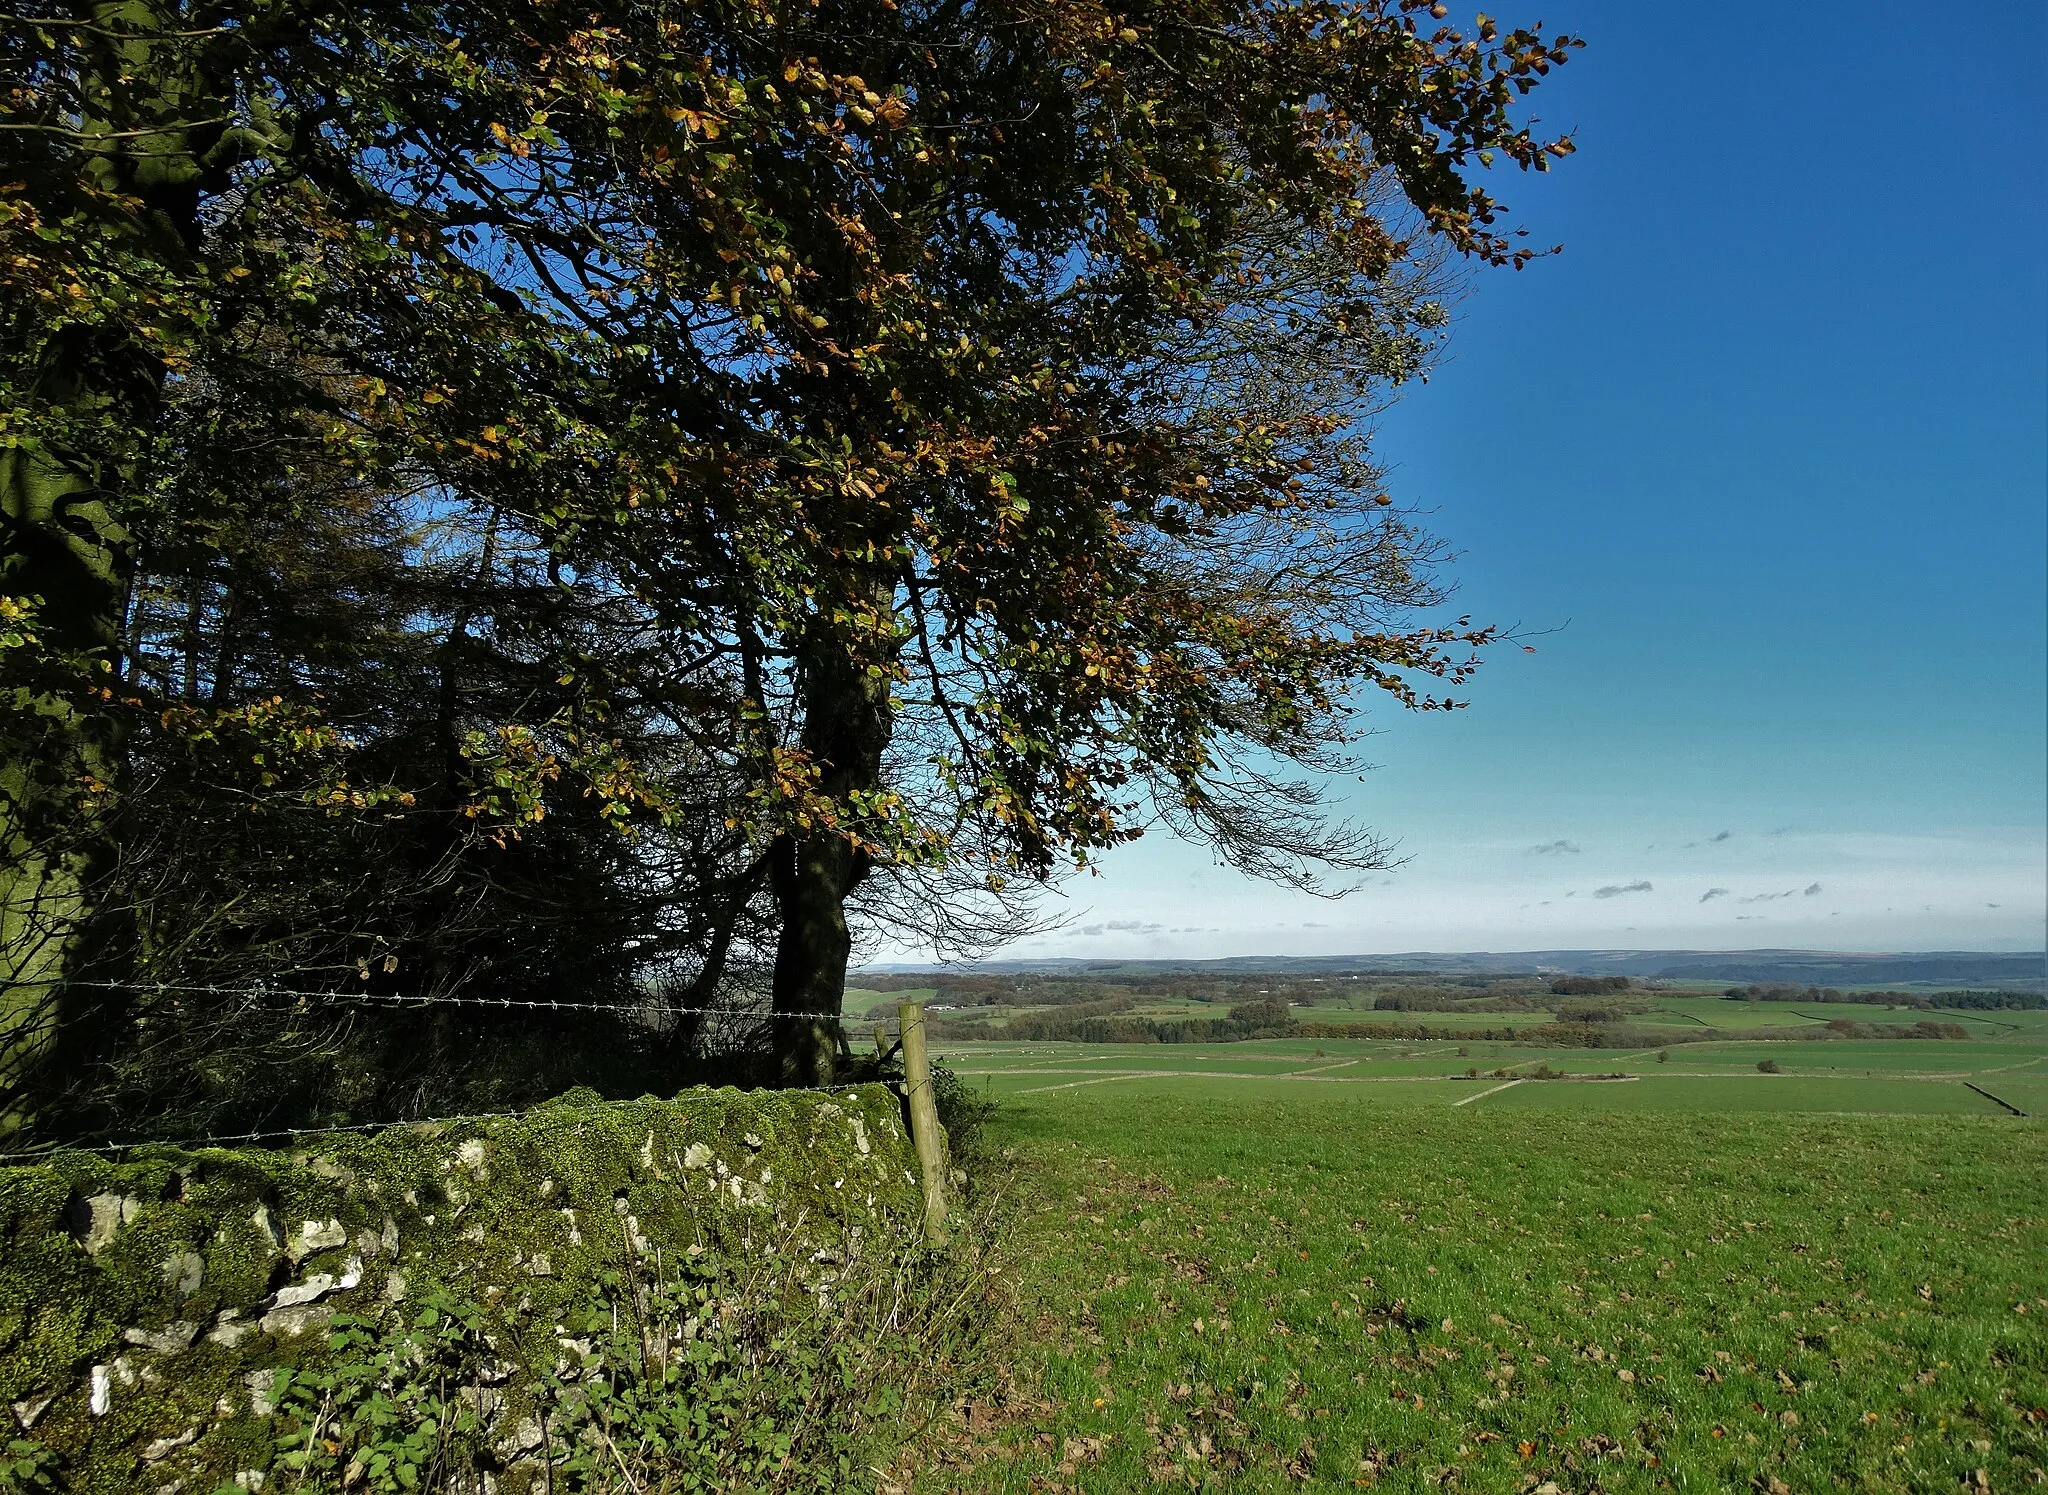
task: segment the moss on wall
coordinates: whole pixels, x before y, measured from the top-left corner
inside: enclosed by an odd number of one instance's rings
[[[279,1454],[268,1395],[278,1369],[317,1367],[330,1354],[327,1322],[335,1312],[393,1322],[423,1295],[440,1290],[485,1307],[491,1346],[509,1368],[490,1420],[511,1468],[536,1440],[522,1431],[521,1387],[563,1366],[563,1328],[620,1280],[658,1277],[662,1260],[753,1262],[766,1256],[822,1263],[815,1274],[829,1281],[833,1262],[914,1244],[919,1208],[914,1159],[893,1093],[872,1087],[837,1095],[716,1090],[609,1105],[577,1092],[514,1119],[403,1127],[374,1134],[313,1139],[289,1151],[149,1148],[119,1163],[80,1153],[0,1172],[0,1394],[18,1430],[56,1454],[58,1487],[96,1495],[146,1491],[205,1495],[227,1483],[262,1489]]]

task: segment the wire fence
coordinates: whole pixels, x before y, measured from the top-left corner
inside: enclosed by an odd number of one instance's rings
[[[320,1135],[378,1131],[400,1126],[444,1125],[491,1120],[517,1119],[523,1112],[492,1112],[460,1116],[422,1118],[300,1128],[281,1128],[241,1133],[217,1134],[177,1139],[140,1139],[87,1144],[59,1144],[38,1153],[0,1153],[0,1164],[13,1165],[45,1161],[66,1153],[107,1154],[146,1148],[186,1148],[251,1143]]]
[[[680,1006],[654,1001],[600,1003],[531,998],[507,998],[452,994],[427,996],[342,989],[310,989],[262,985],[234,987],[194,983],[81,980],[65,983],[73,987],[171,994],[211,995],[314,1000],[422,1009],[437,1006],[466,1006],[553,1011],[602,1013],[618,1017],[643,1015],[719,1017],[737,1021],[788,1021],[846,1024],[848,1014],[761,1010],[757,1008]]]
[[[325,1002],[406,1010],[459,1007],[607,1015],[615,1018],[692,1017],[743,1025],[768,1022],[794,1022],[871,1033],[878,1038],[886,1024],[880,1010],[868,1017],[831,1013],[768,1010],[760,1008],[687,1006],[653,1000],[610,1003],[450,994],[421,995],[332,988],[285,987],[264,983],[234,986],[195,982],[70,980],[67,987],[173,996],[212,996],[270,1001]],[[56,1143],[31,1152],[0,1152],[0,1166],[42,1163],[65,1154],[113,1154],[151,1148],[187,1149],[293,1141],[301,1138],[381,1131],[399,1127],[442,1126],[521,1118],[526,1111],[495,1111],[446,1116],[402,1117],[366,1122],[87,1143]],[[855,1089],[858,1085],[804,1087],[808,1094],[836,1094]]]

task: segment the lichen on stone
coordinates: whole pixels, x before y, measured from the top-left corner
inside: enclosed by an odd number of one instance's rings
[[[605,1103],[587,1093],[563,1097],[518,1117],[300,1140],[296,1150],[148,1148],[122,1160],[63,1153],[36,1167],[0,1169],[0,1396],[20,1428],[61,1457],[63,1488],[85,1495],[128,1495],[146,1466],[150,1489],[261,1488],[278,1458],[269,1391],[279,1373],[316,1369],[333,1355],[326,1329],[336,1312],[361,1322],[400,1324],[426,1296],[444,1288],[486,1307],[508,1371],[490,1399],[490,1435],[508,1463],[537,1461],[532,1387],[540,1375],[582,1373],[584,1335],[516,1332],[514,1319],[548,1328],[574,1323],[607,1278],[642,1261],[742,1260],[764,1248],[764,1221],[840,1254],[864,1233],[915,1239],[919,1202],[895,1095],[878,1086],[827,1099],[800,1092],[691,1091],[674,1099]]]

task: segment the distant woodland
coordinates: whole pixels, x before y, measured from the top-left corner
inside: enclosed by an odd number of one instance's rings
[[[1109,1042],[1210,1042],[1281,1036],[1315,1037],[1502,1038],[1595,1047],[1642,1047],[1726,1037],[1722,1029],[1673,1030],[1644,1023],[1666,998],[1752,1002],[1846,1003],[1916,1015],[1911,1021],[1848,1020],[1792,1026],[1768,1036],[1962,1038],[1963,1028],[1917,1015],[1952,1011],[2042,1010],[2048,997],[2036,993],[1863,991],[1787,986],[1713,990],[1619,977],[1556,977],[1534,973],[1447,978],[1431,973],[1377,971],[1231,974],[1182,970],[1143,974],[1095,973],[1084,976],[856,972],[854,980],[862,992],[925,991],[937,1033],[952,1039]],[[1764,1031],[1745,1026],[1746,1038]]]

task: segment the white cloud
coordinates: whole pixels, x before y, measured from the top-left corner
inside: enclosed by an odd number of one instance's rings
[[[1332,903],[1209,868],[1208,853],[1154,835],[1105,857],[1100,877],[1066,887],[1069,898],[1086,887],[1079,911],[1086,921],[1010,947],[1007,954],[1206,958],[1246,954],[1343,955],[1419,951],[1635,948],[1734,949],[1757,944],[1763,932],[1737,929],[1777,904],[1768,941],[1773,946],[1882,950],[1943,949],[2036,950],[2043,946],[2048,887],[2042,828],[2018,826],[1934,834],[1816,833],[1735,837],[1710,851],[1716,883],[1700,891],[1698,860],[1659,824],[1650,822],[1639,837],[1663,846],[1608,886],[1653,885],[1625,895],[1556,887],[1557,857],[1531,857],[1537,826],[1411,836],[1401,848],[1411,859],[1402,873]],[[927,960],[927,951],[880,952],[879,959]],[[1736,910],[1736,887],[1768,901]],[[1206,873],[1198,887],[1187,884],[1188,865],[1197,860]],[[1801,895],[1817,883],[1825,894]]]
[[[1593,897],[1600,899],[1605,899],[1628,894],[1654,891],[1652,883],[1646,880],[1641,880],[1625,885],[1607,885],[1595,890]]]

